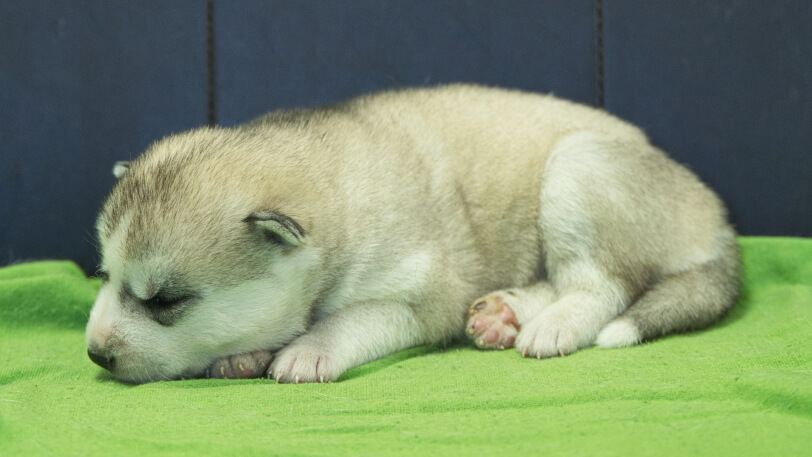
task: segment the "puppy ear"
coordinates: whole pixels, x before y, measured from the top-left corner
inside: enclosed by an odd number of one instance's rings
[[[114,165],[112,172],[115,177],[119,179],[127,173],[129,169],[130,165],[130,161],[117,161]]]
[[[283,214],[276,211],[264,211],[253,213],[244,220],[263,232],[267,240],[283,246],[295,247],[304,243],[306,234],[302,226],[293,219]]]

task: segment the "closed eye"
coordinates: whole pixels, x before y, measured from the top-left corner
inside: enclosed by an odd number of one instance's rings
[[[149,299],[143,301],[145,308],[156,322],[163,326],[172,326],[180,319],[196,300],[201,297],[193,293],[169,293],[161,291]]]
[[[172,296],[164,295],[159,293],[144,302],[147,307],[151,309],[158,310],[170,308],[183,304],[193,299],[195,296],[191,294],[186,295]]]

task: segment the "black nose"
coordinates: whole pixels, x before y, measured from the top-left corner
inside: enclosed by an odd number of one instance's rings
[[[91,360],[98,365],[108,370],[111,370],[115,360],[113,357],[109,357],[95,353],[89,350],[88,351],[88,355]]]

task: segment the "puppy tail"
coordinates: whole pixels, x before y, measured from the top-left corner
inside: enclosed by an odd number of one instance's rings
[[[725,229],[717,240],[716,256],[708,261],[662,279],[645,293],[624,312],[604,327],[596,338],[596,345],[605,348],[616,348],[636,345],[642,341],[661,337],[671,333],[698,329],[711,325],[723,317],[734,305],[738,297],[741,273],[741,257],[740,248],[732,229]]]

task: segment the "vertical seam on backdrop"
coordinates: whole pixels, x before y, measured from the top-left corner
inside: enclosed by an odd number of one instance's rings
[[[206,6],[207,18],[206,26],[207,30],[207,79],[208,85],[207,89],[208,105],[207,119],[209,126],[215,126],[217,122],[216,115],[216,72],[215,49],[214,5],[214,0],[207,0]]]
[[[596,103],[598,107],[605,108],[604,64],[604,19],[603,0],[596,0],[596,14],[595,18],[596,24]]]

